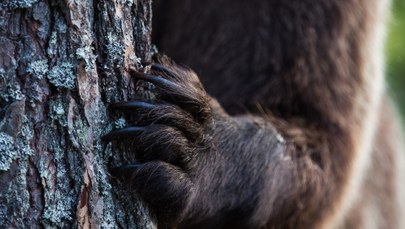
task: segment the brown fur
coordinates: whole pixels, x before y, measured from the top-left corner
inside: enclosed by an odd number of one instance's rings
[[[159,47],[177,61],[188,65],[196,71],[209,94],[218,99],[218,103],[206,94],[197,77],[190,69],[177,66],[165,56],[155,60],[164,67],[151,72],[158,75],[176,84],[165,82],[161,85],[153,79],[134,73],[139,78],[157,84],[158,104],[162,101],[176,106],[169,108],[160,105],[157,109],[142,108],[141,118],[147,110],[149,119],[141,131],[129,131],[137,140],[144,164],[124,170],[133,174],[135,185],[160,218],[158,227],[205,228],[367,228],[375,221],[377,228],[402,228],[399,215],[403,214],[400,196],[398,160],[403,158],[400,146],[392,140],[399,135],[394,130],[393,113],[380,113],[382,109],[386,110],[383,88],[381,30],[387,9],[385,1],[369,0],[269,0],[235,1],[229,0],[207,1],[172,0],[158,4],[154,31]],[[146,178],[151,180],[151,186],[139,188]],[[184,181],[176,181],[174,177],[184,177]],[[123,136],[116,132],[109,136]],[[169,189],[167,196],[161,193]],[[156,127],[155,123],[165,125]]]

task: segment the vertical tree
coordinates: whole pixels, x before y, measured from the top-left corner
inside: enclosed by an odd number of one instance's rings
[[[122,125],[124,120],[107,113],[107,103],[114,101],[134,98],[137,86],[125,71],[130,66],[139,67],[141,61],[149,61],[151,46],[150,36],[151,30],[151,0],[55,0],[11,0],[0,2],[0,228],[146,228],[153,227],[147,210],[134,194],[120,189],[108,175],[108,167],[124,164],[131,158],[131,152],[125,153],[125,146],[111,146],[101,142],[100,137],[116,125]]]

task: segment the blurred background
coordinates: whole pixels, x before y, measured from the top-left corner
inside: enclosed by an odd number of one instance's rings
[[[386,69],[392,93],[393,96],[399,106],[402,113],[403,120],[405,120],[405,0],[394,0],[393,9],[393,13],[392,18],[390,22],[390,27],[387,45],[387,69]]]

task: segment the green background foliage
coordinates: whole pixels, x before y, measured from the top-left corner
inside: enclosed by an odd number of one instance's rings
[[[392,94],[399,106],[405,119],[405,0],[394,0],[393,8],[392,13],[392,18],[390,22],[390,27],[387,45],[387,67],[386,69],[389,83],[392,90]]]

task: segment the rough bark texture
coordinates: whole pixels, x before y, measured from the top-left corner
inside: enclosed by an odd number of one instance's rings
[[[124,119],[109,113],[106,108],[109,102],[134,98],[137,85],[129,76],[125,70],[129,65],[139,67],[139,62],[150,60],[151,6],[150,0],[59,0],[55,1],[41,0],[12,0],[0,2],[0,228],[154,228],[152,221],[144,205],[129,190],[121,191],[120,187],[108,174],[108,168],[127,163],[131,158],[130,150],[118,145],[106,145],[99,138],[115,126],[124,125]]]

